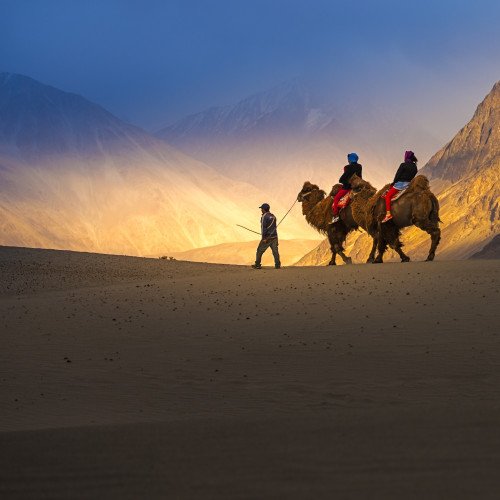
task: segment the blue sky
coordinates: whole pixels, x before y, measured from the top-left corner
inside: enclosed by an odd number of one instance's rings
[[[199,1],[181,0],[100,0],[0,0],[0,70],[25,74],[62,89],[76,92],[103,105],[118,116],[151,129],[214,104],[226,104],[299,75],[335,99],[370,99],[410,114],[446,138],[467,121],[477,104],[500,77],[500,2],[489,0],[380,1],[214,0]]]

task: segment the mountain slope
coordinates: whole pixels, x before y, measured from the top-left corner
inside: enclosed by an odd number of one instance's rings
[[[310,180],[328,189],[336,182],[346,161],[346,154],[353,150],[360,154],[367,178],[375,183],[383,183],[400,161],[403,151],[411,146],[424,156],[429,155],[439,145],[435,140],[411,122],[369,102],[335,102],[334,91],[327,97],[321,96],[297,78],[264,92],[255,94],[233,105],[209,109],[187,117],[157,132],[157,136],[230,176],[269,190],[269,194],[291,199],[298,191],[305,180]]]
[[[482,249],[487,242],[500,233],[500,82],[497,82],[491,91],[477,108],[472,118],[445,147],[435,154],[421,172],[430,178],[432,188],[439,198],[442,236],[436,257],[444,259],[465,259]],[[403,241],[412,258],[422,259],[426,256],[430,243],[427,235],[418,229],[410,228],[403,231]],[[323,243],[319,247],[299,261],[299,265],[318,265],[326,261],[329,250],[327,244]],[[348,241],[362,261],[368,254],[368,238],[364,237],[360,239],[354,234]]]
[[[441,255],[456,258],[466,258],[483,247],[485,242],[500,232],[500,82],[497,82],[489,93],[477,108],[472,118],[445,147],[433,156],[422,172],[431,178],[431,185],[440,183],[443,187],[438,194],[441,206],[442,234]]]
[[[491,91],[477,108],[472,118],[466,126],[462,128],[452,140],[432,157],[424,169],[424,173],[434,179],[441,179],[454,183],[493,166],[498,167],[498,161],[500,153],[500,81],[493,86]]]
[[[482,250],[474,254],[469,258],[474,259],[500,259],[500,234],[494,237],[488,244],[484,246]]]
[[[143,255],[160,254],[230,241],[247,241],[253,239],[252,235],[236,227],[236,223],[258,228],[259,214],[258,206],[265,200],[263,193],[244,182],[232,180],[204,164],[191,158],[138,128],[121,121],[99,106],[83,98],[39,83],[27,77],[2,73],[0,77],[0,244],[43,247]],[[281,231],[281,237],[302,238],[307,233],[303,227],[290,221]],[[273,202],[273,210],[279,215],[284,213],[285,208]]]

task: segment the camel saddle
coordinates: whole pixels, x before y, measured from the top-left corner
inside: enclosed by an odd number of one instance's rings
[[[339,201],[338,206],[339,209],[345,208],[349,203],[351,199],[351,191],[350,191],[342,197]]]

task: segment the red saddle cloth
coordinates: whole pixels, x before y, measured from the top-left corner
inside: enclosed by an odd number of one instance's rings
[[[351,199],[351,193],[350,191],[340,199],[338,204],[338,208],[345,208],[349,203]]]

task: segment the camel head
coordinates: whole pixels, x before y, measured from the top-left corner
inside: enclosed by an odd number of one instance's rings
[[[319,189],[318,185],[315,185],[308,181],[306,181],[303,186],[302,190],[298,194],[297,201],[302,202],[307,201],[311,201],[311,194],[317,203],[318,199],[323,199],[325,196],[325,192]]]

